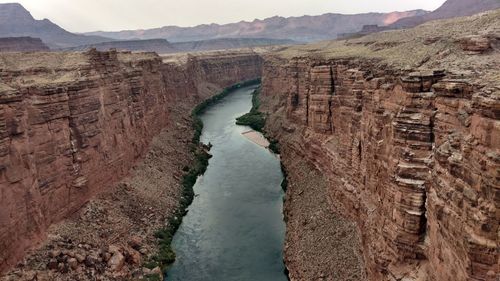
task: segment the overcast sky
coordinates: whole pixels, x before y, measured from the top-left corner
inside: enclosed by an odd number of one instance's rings
[[[401,11],[415,9],[433,10],[440,6],[446,0],[18,0],[22,5],[29,10],[36,19],[47,18],[66,29],[73,32],[83,32],[99,30],[112,31],[127,29],[136,29],[160,27],[167,25],[192,26],[207,23],[218,23],[223,24],[242,20],[251,21],[256,18],[261,19],[277,15],[286,17],[290,16],[317,15],[325,13],[355,13]],[[0,4],[14,1],[6,1],[0,0]]]

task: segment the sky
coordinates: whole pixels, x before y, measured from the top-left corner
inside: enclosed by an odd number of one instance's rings
[[[17,0],[37,19],[47,18],[71,32],[86,32],[99,30],[106,31],[113,31],[129,29],[142,29],[160,27],[168,25],[189,26],[210,23],[217,23],[221,24],[241,21],[242,20],[251,21],[257,18],[261,19],[278,15],[286,17],[308,15],[318,15],[326,13],[356,13],[402,11],[416,9],[435,10],[446,0]],[[13,0],[8,1],[0,0],[0,4],[14,2]]]

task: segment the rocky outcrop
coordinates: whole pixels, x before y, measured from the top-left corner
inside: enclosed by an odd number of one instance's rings
[[[129,169],[146,153],[153,138],[172,121],[176,106],[182,105],[193,105],[204,97],[215,93],[222,88],[243,80],[253,79],[260,76],[261,57],[254,53],[238,53],[224,56],[218,64],[214,57],[192,57],[184,63],[164,63],[158,55],[151,53],[135,54],[92,50],[86,53],[37,53],[29,54],[9,53],[3,54],[0,69],[0,193],[0,270],[5,270],[23,254],[25,250],[43,238],[48,226],[72,214],[95,195],[104,191],[128,174]]]
[[[282,143],[285,160],[289,149],[310,162],[328,178],[328,192],[334,200],[333,207],[357,222],[363,237],[363,252],[368,272],[372,280],[385,280],[392,276],[399,278],[418,267],[432,280],[495,280],[498,275],[498,214],[498,189],[497,172],[499,168],[498,155],[498,115],[490,105],[497,103],[486,93],[492,90],[478,89],[464,79],[458,79],[441,71],[406,74],[379,70],[369,64],[343,60],[326,61],[302,59],[296,59],[286,62],[266,62],[264,70],[263,95],[279,95],[281,103],[270,112],[283,112],[279,115],[272,113],[270,129]],[[292,138],[294,134],[300,135],[299,142]]]
[[[447,22],[439,40],[453,48],[453,59],[443,61],[439,51],[427,52],[427,48],[439,49],[442,45],[436,40],[422,41],[431,34],[437,35],[443,26],[438,23],[407,31],[379,34],[347,42],[333,42],[302,48],[295,48],[267,57],[264,65],[261,101],[268,114],[267,131],[279,140],[284,164],[292,180],[302,171],[294,167],[300,162],[311,163],[325,179],[331,209],[356,222],[361,238],[361,249],[369,280],[497,280],[499,275],[499,185],[498,180],[500,144],[499,102],[498,63],[489,64],[498,58],[498,50],[493,47],[482,53],[462,49],[463,43],[449,34],[468,36],[482,29],[471,26],[473,21],[499,21],[495,13],[474,17],[452,26]],[[310,229],[293,227],[295,233],[287,234],[286,258],[292,280],[313,280],[303,275],[319,264],[308,264],[308,258],[299,266],[292,262],[308,250],[296,246],[297,238],[303,237]],[[285,210],[297,205],[302,193],[294,190],[293,180],[286,195],[295,202],[285,202]],[[483,46],[482,40],[473,40],[473,46]],[[413,67],[405,56],[415,60]],[[407,35],[406,42],[397,41]],[[466,72],[470,66],[475,72]]]
[[[39,38],[23,37],[8,37],[6,38],[0,38],[0,52],[19,52],[40,51],[48,51],[49,49]]]

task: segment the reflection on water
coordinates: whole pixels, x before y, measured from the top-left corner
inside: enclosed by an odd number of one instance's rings
[[[253,87],[240,88],[219,103],[209,108],[201,117],[204,123],[204,130],[201,138],[202,142],[213,145],[211,152],[212,156],[206,173],[199,178],[194,188],[196,196],[173,241],[173,247],[177,255],[176,261],[168,272],[166,280],[242,281],[286,281],[282,259],[282,249],[285,231],[285,227],[282,217],[282,192],[280,186],[282,179],[279,160],[269,151],[253,143],[240,134],[249,128],[235,125],[235,118],[250,110]]]

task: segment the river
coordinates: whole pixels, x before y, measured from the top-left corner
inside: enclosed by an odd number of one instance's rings
[[[252,92],[258,86],[249,86],[236,90],[216,104],[208,108],[200,117],[204,124],[201,141],[206,144],[213,144],[210,152],[213,156],[210,160],[206,173],[198,179],[194,187],[195,198],[173,240],[173,247],[178,257],[167,273],[166,280],[171,281],[212,281],[286,281],[282,254],[285,229],[282,213],[282,204],[283,194],[280,184],[283,179],[279,160],[275,154],[245,138],[242,134],[250,128],[235,125],[235,118],[249,111],[252,105]]]

